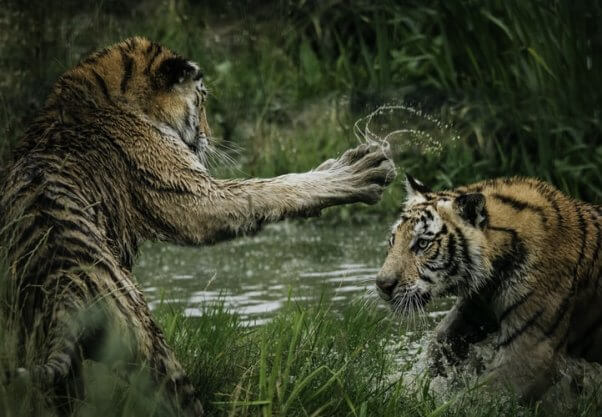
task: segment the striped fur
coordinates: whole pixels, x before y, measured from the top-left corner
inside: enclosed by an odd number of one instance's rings
[[[456,304],[436,329],[438,343],[447,344],[460,360],[466,352],[467,344],[483,339],[488,331],[496,331],[497,351],[494,369],[488,377],[497,383],[510,383],[523,397],[537,397],[546,387],[554,373],[555,357],[565,354],[602,363],[602,255],[602,207],[574,200],[544,182],[527,178],[502,178],[460,187],[452,191],[432,192],[408,175],[406,183],[408,197],[400,218],[393,228],[389,253],[377,277],[378,292],[396,311],[405,312],[421,307],[434,296],[453,295],[458,297]]]
[[[171,397],[189,415],[200,415],[203,409],[194,396],[194,391],[152,317],[143,296],[130,272],[139,246],[145,240],[160,240],[192,245],[209,244],[258,229],[265,223],[289,217],[317,215],[323,207],[354,202],[375,203],[395,175],[394,167],[380,145],[361,145],[307,173],[286,175],[270,179],[226,180],[211,178],[203,161],[211,136],[204,109],[207,92],[197,65],[146,39],[132,38],[90,56],[58,79],[40,116],[32,123],[15,154],[0,191],[0,231],[9,266],[8,280],[10,289],[8,309],[22,329],[23,346],[36,343],[40,364],[20,373],[29,373],[40,383],[55,387],[68,386],[70,395],[81,395],[72,382],[78,378],[82,359],[96,357],[98,348],[109,333],[124,342],[124,358],[148,364],[157,382],[165,380]]]

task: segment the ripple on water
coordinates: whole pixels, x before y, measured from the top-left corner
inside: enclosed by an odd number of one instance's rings
[[[346,265],[341,265],[342,268],[331,271],[309,272],[304,272],[299,275],[302,277],[308,278],[331,277],[352,277],[359,273],[363,277],[368,277],[364,274],[369,273],[373,273],[375,274],[378,270],[378,268],[368,268],[363,265],[362,266],[346,267]]]
[[[362,226],[320,227],[311,224],[285,223],[269,226],[257,236],[245,237],[218,245],[200,249],[165,245],[150,245],[143,248],[140,261],[134,272],[144,288],[152,310],[162,303],[172,304],[182,309],[187,315],[196,316],[202,314],[203,306],[219,300],[228,309],[239,314],[249,323],[263,322],[274,316],[288,300],[309,305],[318,303],[324,291],[330,294],[327,298],[333,311],[346,307],[351,301],[358,300],[365,303],[371,296],[373,281],[383,259],[382,253],[389,227],[386,221],[378,227],[371,225]]]

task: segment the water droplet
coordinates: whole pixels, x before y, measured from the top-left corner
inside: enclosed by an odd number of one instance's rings
[[[401,104],[394,105],[383,105],[368,115],[356,121],[354,125],[354,133],[361,142],[388,142],[392,147],[393,151],[399,153],[410,150],[415,150],[427,154],[440,154],[444,149],[446,144],[451,144],[460,139],[458,134],[454,132],[450,123],[444,123],[421,109]]]

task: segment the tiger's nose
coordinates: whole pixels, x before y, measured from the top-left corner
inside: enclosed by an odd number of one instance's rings
[[[376,286],[386,295],[390,297],[397,283],[397,279],[394,277],[381,276],[377,276],[376,281]]]

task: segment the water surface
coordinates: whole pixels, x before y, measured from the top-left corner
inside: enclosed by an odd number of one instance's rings
[[[201,314],[203,305],[216,300],[223,300],[230,309],[238,313],[246,320],[260,323],[278,311],[290,296],[299,303],[315,303],[326,290],[334,308],[364,297],[373,297],[374,277],[385,256],[389,224],[353,226],[342,225],[335,227],[308,222],[286,222],[268,226],[255,236],[244,237],[207,247],[195,248],[161,244],[148,245],[144,247],[134,273],[142,285],[152,309],[162,302],[174,304],[184,309],[187,315],[193,316]]]

